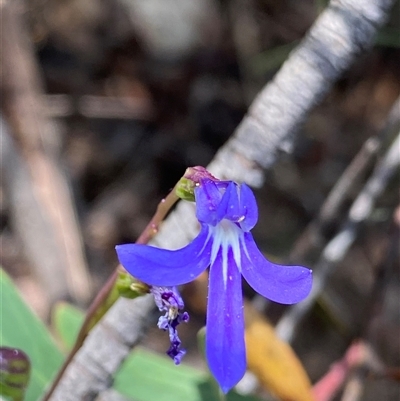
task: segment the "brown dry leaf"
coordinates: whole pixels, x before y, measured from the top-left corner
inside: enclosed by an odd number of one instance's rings
[[[259,314],[249,303],[245,303],[245,311],[246,329],[245,333],[248,369],[255,374],[262,386],[274,394],[283,401],[315,401],[312,394],[310,381],[301,363],[290,346],[277,337],[273,328],[264,317]]]

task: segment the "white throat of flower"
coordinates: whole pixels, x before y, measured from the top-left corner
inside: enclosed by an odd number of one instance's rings
[[[210,227],[211,233],[212,231],[213,243],[211,253],[211,264],[214,264],[219,251],[221,251],[224,287],[226,288],[228,280],[232,280],[232,276],[228,276],[228,253],[229,249],[232,249],[233,255],[237,268],[241,271],[240,265],[241,257],[240,243],[243,236],[242,230],[234,223],[226,219],[224,219],[214,227]]]

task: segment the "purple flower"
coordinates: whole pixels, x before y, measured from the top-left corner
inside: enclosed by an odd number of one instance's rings
[[[130,274],[148,284],[158,286],[174,286],[184,284],[193,280],[210,265],[206,333],[206,357],[211,371],[225,393],[229,391],[244,375],[246,367],[242,289],[241,275],[254,290],[273,301],[285,304],[291,304],[301,301],[309,294],[312,282],[312,272],[305,267],[277,265],[267,260],[257,247],[250,231],[256,224],[258,217],[258,210],[255,198],[250,188],[246,184],[239,185],[230,181],[219,181],[206,178],[199,180],[194,190],[196,205],[196,215],[201,225],[200,233],[192,242],[182,249],[171,251],[143,245],[130,244],[117,246],[117,251],[120,262]]]
[[[180,364],[182,357],[186,354],[185,350],[180,348],[181,344],[181,341],[178,336],[177,327],[181,322],[186,322],[189,320],[189,316],[187,312],[182,312],[184,305],[183,301],[178,291],[175,287],[164,287],[154,286],[149,290],[154,296],[155,302],[160,311],[166,311],[165,315],[160,317],[158,323],[158,327],[163,330],[168,331],[171,344],[166,354],[173,359],[176,365]]]

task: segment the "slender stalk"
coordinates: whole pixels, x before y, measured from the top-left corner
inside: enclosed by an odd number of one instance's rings
[[[119,294],[113,291],[119,272],[124,268],[119,264],[103,286],[89,307],[82,325],[79,331],[77,338],[73,347],[69,353],[61,368],[48,391],[42,401],[48,401],[57,386],[69,364],[81,347],[89,332],[115,302],[119,298]],[[160,225],[170,210],[179,199],[176,193],[176,185],[167,196],[161,200],[157,207],[156,211],[152,218],[146,227],[136,241],[137,244],[147,244],[155,235],[158,231]]]
[[[400,143],[400,131],[396,138],[387,151],[385,155],[376,166],[371,176],[353,203],[349,211],[346,221],[345,220],[340,230],[325,247],[319,260],[315,266],[315,271],[313,283],[313,287],[309,296],[303,301],[295,305],[285,313],[276,326],[276,331],[279,337],[288,342],[292,342],[303,318],[309,311],[323,291],[328,279],[354,242],[357,237],[357,232],[372,211],[376,201],[388,184],[390,180],[397,171],[400,164],[400,155],[399,151]]]

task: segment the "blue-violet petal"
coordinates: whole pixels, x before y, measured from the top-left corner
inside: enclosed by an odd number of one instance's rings
[[[246,358],[244,338],[244,329],[243,306],[241,282],[241,276],[236,266],[233,255],[232,250],[220,249],[215,261],[210,268],[209,287],[206,330],[206,355],[209,367],[212,373],[218,382],[224,393],[226,393],[243,377],[246,367]],[[227,281],[225,284],[223,271],[226,267],[227,271],[226,277]]]
[[[309,294],[312,284],[312,271],[302,266],[288,266],[275,264],[267,260],[262,254],[255,243],[251,233],[245,233],[241,242],[241,271],[243,276],[253,289],[265,297],[273,301],[284,304],[291,304],[296,303],[304,299]]]
[[[225,192],[217,209],[217,213],[218,221],[221,221],[223,219],[227,219],[234,222],[238,221],[243,215],[242,209],[240,206],[238,190],[238,186],[234,183],[230,182]]]
[[[199,185],[195,187],[194,191],[195,195],[196,205],[196,216],[198,220],[202,223],[209,224],[215,226],[219,221],[217,215],[216,210],[221,199],[222,195],[215,182],[209,179],[203,179]]]
[[[242,184],[240,188],[240,203],[242,208],[244,219],[239,222],[240,226],[243,230],[247,232],[251,230],[256,224],[258,219],[258,209],[255,197],[252,191],[246,184]]]
[[[192,281],[206,269],[210,263],[210,258],[212,243],[212,239],[208,227],[204,224],[199,234],[190,244],[178,250],[166,250],[146,245],[134,244],[117,245],[116,249],[120,263],[131,275],[147,284],[157,286],[171,286],[180,285]]]

